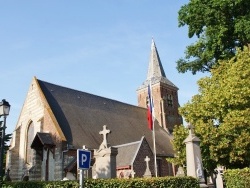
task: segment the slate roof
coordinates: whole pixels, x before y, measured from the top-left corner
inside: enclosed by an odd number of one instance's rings
[[[115,146],[114,147],[118,149],[118,153],[116,159],[116,166],[119,167],[124,167],[132,165],[137,154],[140,146],[142,142],[141,140],[139,141],[138,141],[121,145]]]
[[[40,145],[41,146],[47,145],[48,146],[55,146],[55,145],[50,134],[48,133],[37,132],[35,137],[34,137],[33,141],[31,145],[31,149],[32,148],[36,147]]]
[[[40,87],[64,134],[67,140],[68,144],[73,144],[75,148],[82,148],[83,145],[90,149],[98,149],[102,141],[102,135],[99,135],[99,131],[103,130],[103,125],[107,125],[107,128],[112,131],[108,136],[108,142],[111,146],[138,141],[143,136],[145,136],[153,152],[152,132],[148,129],[147,122],[147,109],[135,106],[84,92],[60,86],[40,80],[37,80]],[[156,145],[157,155],[169,156],[173,156],[173,151],[171,143],[170,144],[171,136],[162,128],[157,124],[155,125]]]

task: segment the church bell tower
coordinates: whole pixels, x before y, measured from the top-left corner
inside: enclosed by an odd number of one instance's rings
[[[179,115],[178,110],[179,105],[178,98],[178,89],[166,76],[154,41],[152,38],[151,48],[147,78],[137,90],[138,106],[142,107],[147,108],[148,90],[148,86],[151,81],[151,91],[153,99],[155,116],[155,121],[159,121],[157,123],[170,133],[172,133],[175,125],[180,125],[182,122],[182,117]]]

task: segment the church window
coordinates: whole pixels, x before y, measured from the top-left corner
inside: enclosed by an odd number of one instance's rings
[[[171,95],[167,94],[164,98],[164,99],[166,102],[166,106],[168,106],[172,107],[173,105],[173,95]]]
[[[149,97],[147,95],[146,97],[146,107],[148,107],[149,101]]]
[[[32,163],[33,154],[33,150],[31,149],[31,145],[34,138],[34,126],[33,122],[31,122],[28,127],[27,132],[27,136],[26,151],[26,161],[28,164]]]
[[[172,108],[173,104],[173,96],[169,94],[167,94],[167,106],[171,106]]]

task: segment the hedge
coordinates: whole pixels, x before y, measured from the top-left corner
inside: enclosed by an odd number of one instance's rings
[[[199,184],[197,179],[190,177],[160,177],[158,178],[145,178],[123,179],[85,179],[84,184],[86,188],[178,188],[199,188]],[[27,182],[7,182],[6,181],[2,188],[57,188],[61,187],[68,188],[79,188],[79,184],[78,181],[53,181],[49,182],[43,181],[29,181]]]
[[[242,169],[234,169],[226,170],[223,175],[225,181],[226,187],[231,188],[249,188],[250,186],[250,168],[246,168]]]

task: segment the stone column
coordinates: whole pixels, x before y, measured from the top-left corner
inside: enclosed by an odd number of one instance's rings
[[[187,176],[191,176],[195,178],[198,178],[200,183],[200,187],[208,187],[205,183],[205,181],[203,169],[201,154],[200,147],[199,142],[200,144],[200,140],[194,133],[193,126],[191,125],[188,126],[189,130],[189,134],[188,136],[184,141],[184,142],[186,145],[186,154],[187,172]]]

